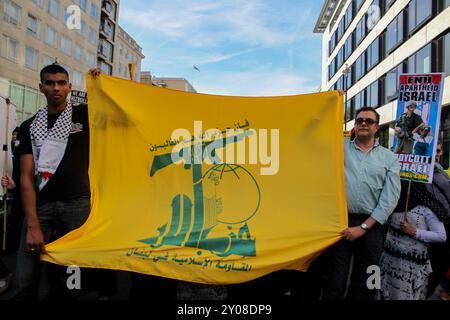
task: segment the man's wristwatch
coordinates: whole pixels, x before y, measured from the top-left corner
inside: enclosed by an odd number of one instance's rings
[[[367,232],[368,230],[369,232],[369,228],[367,224],[366,223],[362,223],[360,226],[361,228]]]

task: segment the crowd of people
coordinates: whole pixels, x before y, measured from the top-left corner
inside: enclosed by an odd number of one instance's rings
[[[344,149],[345,163],[344,167],[349,223],[348,228],[342,231],[342,239],[319,256],[311,265],[307,272],[280,271],[250,282],[225,287],[190,284],[153,276],[132,274],[131,299],[147,298],[153,295],[156,299],[180,297],[180,290],[191,291],[199,298],[214,299],[245,297],[248,292],[263,296],[292,295],[308,300],[424,300],[432,294],[439,285],[442,290],[440,298],[448,300],[450,295],[450,256],[449,233],[450,179],[440,164],[442,145],[438,143],[433,184],[400,181],[400,164],[395,154],[380,145],[377,136],[380,118],[376,110],[370,107],[363,107],[357,111],[353,139],[345,139]],[[0,294],[10,291],[11,299],[39,299],[39,291],[41,267],[40,254],[45,252],[45,244],[81,226],[87,219],[90,211],[89,162],[89,129],[87,105],[67,103],[71,87],[67,71],[56,63],[42,69],[40,89],[47,99],[47,106],[15,130],[12,143],[14,167],[13,176],[2,176],[1,185],[13,194],[9,246],[17,255],[16,270],[8,270],[0,258]],[[65,279],[67,275],[63,267],[47,264],[50,288],[47,299],[76,299],[90,290],[99,292],[99,297],[109,298],[116,293],[116,274],[111,270],[83,269],[83,290],[68,290]],[[421,152],[424,147],[413,139],[414,134],[426,142],[426,131],[422,120],[413,114],[415,105],[410,105],[396,131],[405,138],[399,141],[398,149]],[[371,274],[367,271],[374,266],[380,266],[381,282],[378,290],[367,285]],[[90,70],[93,77],[99,76],[100,70]]]

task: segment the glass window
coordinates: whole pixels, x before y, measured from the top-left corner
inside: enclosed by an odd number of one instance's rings
[[[345,18],[345,30],[347,30],[347,29],[351,23],[353,19],[353,7],[351,2],[346,11]]]
[[[83,47],[78,44],[75,45],[75,50],[74,57],[75,59],[81,61],[83,57]]]
[[[336,46],[336,30],[332,35],[329,42],[329,55],[331,55],[331,54],[334,50]]]
[[[74,70],[73,75],[73,84],[78,87],[82,87],[83,85],[83,76],[81,72]]]
[[[111,66],[108,64],[102,61],[100,64],[100,67],[102,71],[106,74],[111,74]]]
[[[408,30],[410,34],[417,30],[423,23],[426,20],[432,16],[432,0],[411,0],[408,7]]]
[[[358,81],[361,77],[365,75],[366,70],[365,57],[365,52],[360,55],[360,57],[356,60],[355,65],[355,81]]]
[[[339,42],[342,37],[344,33],[345,25],[345,17],[343,17],[340,22],[338,26],[337,33],[337,42]]]
[[[82,18],[81,21],[81,28],[76,31],[81,35],[84,36],[86,35],[86,23]]]
[[[345,49],[344,60],[347,60],[349,58],[353,51],[353,33],[351,33],[347,39],[345,43]]]
[[[90,27],[89,32],[89,42],[94,45],[98,44],[97,43],[97,39],[98,37],[97,35],[97,31],[93,28]]]
[[[97,20],[99,16],[99,10],[98,6],[97,6],[93,3],[91,2],[90,16],[94,19]]]
[[[87,0],[80,0],[76,1],[78,2],[81,9],[86,12],[87,6]]]
[[[87,52],[86,57],[86,63],[89,69],[90,68],[94,68],[95,64],[95,55],[93,53],[89,52]]]
[[[103,7],[108,13],[112,20],[115,20],[116,8],[116,6],[114,2],[108,0],[104,0],[106,1],[103,1]]]
[[[12,83],[11,82],[10,89],[11,95],[11,99],[19,110],[23,110],[24,98],[24,86]]]
[[[56,30],[51,27],[47,25],[46,29],[45,40],[46,43],[51,46],[56,47],[57,37],[57,35]]]
[[[62,36],[61,41],[61,49],[65,54],[70,56],[71,54],[71,48],[72,42],[71,44],[71,39],[68,38],[64,36]]]
[[[365,106],[366,106],[365,91],[366,90],[362,90],[362,91],[358,93],[355,97],[355,111],[356,111]]]
[[[27,32],[35,37],[39,38],[39,22],[37,18],[30,14],[28,14],[27,27]]]
[[[43,58],[43,67],[45,67],[45,66],[53,64],[55,61],[55,59],[50,57],[46,55],[44,55]]]
[[[356,27],[355,33],[355,37],[356,45],[359,45],[366,35],[366,15],[364,15],[358,23]]]
[[[408,72],[411,73],[427,73],[431,72],[431,44],[428,44],[428,45],[419,50],[418,52],[408,58]]]
[[[388,25],[386,33],[386,52],[389,53],[401,43],[403,42],[404,38],[404,27],[403,29],[404,21],[404,15],[402,11],[392,22]]]
[[[19,26],[21,21],[21,7],[20,7],[14,2],[10,0],[3,0],[4,9],[3,18],[8,22],[17,26]]]
[[[32,89],[25,89],[25,96],[24,107],[24,111],[28,113],[34,113],[37,111],[38,105],[38,96],[37,91],[36,91]]]
[[[48,12],[53,16],[57,18],[58,18],[59,12],[59,4],[60,6],[59,0],[49,0],[48,3]]]
[[[114,26],[112,22],[107,19],[103,19],[102,22],[102,31],[105,32],[109,39],[113,39],[114,35]]]
[[[112,61],[112,44],[107,41],[103,39],[101,40],[100,49],[100,53],[108,59],[108,60]]]
[[[344,47],[342,47],[338,52],[337,56],[336,65],[336,69],[338,70],[342,65],[344,61]],[[130,60],[133,61],[134,61],[134,55],[132,55]]]
[[[17,62],[18,58],[18,41],[10,37],[4,35],[2,38],[0,49],[1,49],[1,56]]]
[[[358,12],[362,5],[364,1],[365,0],[355,0],[353,1],[354,5],[354,8],[355,10],[354,11],[356,16],[357,11]]]
[[[367,87],[367,106],[369,106],[375,108],[379,107],[379,84],[377,80]]]
[[[38,69],[37,68],[38,52],[38,51],[33,48],[27,46],[25,52],[25,66],[34,70]]]
[[[43,0],[32,0],[37,6],[42,7],[43,3]]]
[[[335,75],[336,71],[336,58],[332,60],[329,66],[329,80]]]
[[[353,98],[347,101],[345,105],[346,105],[346,115],[345,113],[346,118],[346,122],[351,121],[353,118],[354,120],[354,103],[355,99]]]
[[[379,38],[378,38],[374,40],[367,50],[367,69],[369,70],[377,64],[378,64],[380,56],[379,57],[380,46],[380,42]]]
[[[398,94],[398,89],[399,75],[404,72],[403,63],[402,63],[388,72],[386,76],[385,83],[385,88],[384,92],[385,92],[386,97],[385,103],[389,102],[397,98]]]

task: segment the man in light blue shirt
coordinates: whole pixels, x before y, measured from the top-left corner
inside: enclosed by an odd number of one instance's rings
[[[381,228],[395,208],[399,199],[401,186],[399,177],[400,165],[396,156],[389,150],[379,145],[376,134],[379,129],[379,115],[372,107],[363,107],[357,111],[355,123],[355,140],[346,139],[344,146],[345,164],[345,178],[349,219],[349,227],[342,232],[343,238],[329,250],[330,260],[328,279],[325,284],[322,299],[327,300],[341,300],[345,298],[349,300],[372,300],[375,296],[375,290],[368,289],[367,280],[371,274],[369,266],[378,266],[383,246],[383,237]],[[349,290],[345,297],[351,261],[353,255],[353,265]]]

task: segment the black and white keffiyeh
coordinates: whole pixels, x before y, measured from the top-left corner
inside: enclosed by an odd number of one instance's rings
[[[48,130],[48,107],[41,109],[37,114],[30,127],[30,132],[33,155],[35,166],[36,184],[38,191],[41,191],[48,182],[50,178],[56,171],[64,155],[72,125],[72,105],[68,104],[64,111],[60,115],[52,128]]]

